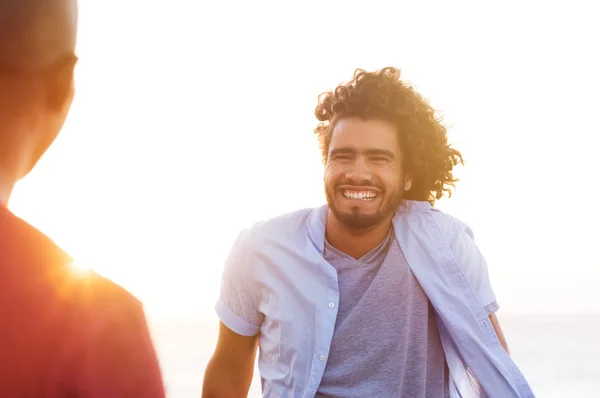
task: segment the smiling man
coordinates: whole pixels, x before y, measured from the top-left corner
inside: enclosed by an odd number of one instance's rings
[[[510,358],[495,312],[499,309],[488,276],[485,260],[475,245],[470,227],[433,207],[434,202],[454,185],[453,167],[463,160],[460,153],[447,143],[446,131],[427,102],[400,79],[400,72],[393,67],[372,73],[358,70],[350,82],[320,96],[315,114],[320,122],[315,131],[320,141],[325,168],[324,181],[327,204],[319,208],[302,210],[258,224],[240,234],[225,265],[221,293],[216,308],[221,321],[218,343],[205,375],[203,397],[246,397],[252,377],[256,349],[260,349],[259,367],[264,397],[528,397],[534,396],[527,382]]]

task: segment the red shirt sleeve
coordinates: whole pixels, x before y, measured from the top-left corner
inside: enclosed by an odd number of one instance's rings
[[[165,392],[159,364],[150,334],[142,305],[136,298],[128,295],[119,295],[119,300],[107,300],[104,309],[88,313],[91,317],[98,316],[96,320],[91,322],[92,327],[84,341],[81,365],[77,385],[77,397],[87,398],[165,398]]]

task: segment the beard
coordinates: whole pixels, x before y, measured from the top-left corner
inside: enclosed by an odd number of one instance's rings
[[[387,193],[384,189],[380,192],[383,199],[381,207],[376,212],[368,214],[364,213],[358,206],[350,208],[350,211],[343,211],[336,204],[335,193],[338,189],[334,187],[333,191],[326,188],[325,192],[328,205],[334,216],[345,226],[349,229],[361,231],[367,230],[386,221],[393,216],[402,202],[402,198],[403,186],[396,192],[387,197]]]

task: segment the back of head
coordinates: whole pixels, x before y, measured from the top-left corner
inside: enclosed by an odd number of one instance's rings
[[[31,76],[47,73],[58,66],[57,64],[73,56],[76,38],[77,20],[77,0],[1,0],[0,5],[0,72],[5,79],[9,75]]]
[[[76,62],[75,51],[77,24],[77,0],[1,0],[0,5],[0,161],[6,164],[7,148],[18,150],[16,141],[23,141],[22,134],[38,134],[45,143],[39,147],[43,152],[54,139],[61,127],[71,102],[73,89],[73,70]],[[33,158],[39,154],[32,154]]]

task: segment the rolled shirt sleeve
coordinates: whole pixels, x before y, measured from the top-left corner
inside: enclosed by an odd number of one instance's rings
[[[237,334],[245,336],[253,336],[257,334],[263,321],[263,316],[258,309],[259,292],[254,277],[253,261],[250,230],[244,230],[238,237],[230,251],[223,270],[220,295],[215,306],[216,313],[224,325]]]
[[[467,279],[479,297],[481,304],[490,315],[499,309],[496,296],[491,284],[486,260],[481,252],[475,242],[473,231],[470,227],[460,222],[459,229],[456,231],[454,239],[450,239],[452,251],[463,271]]]

